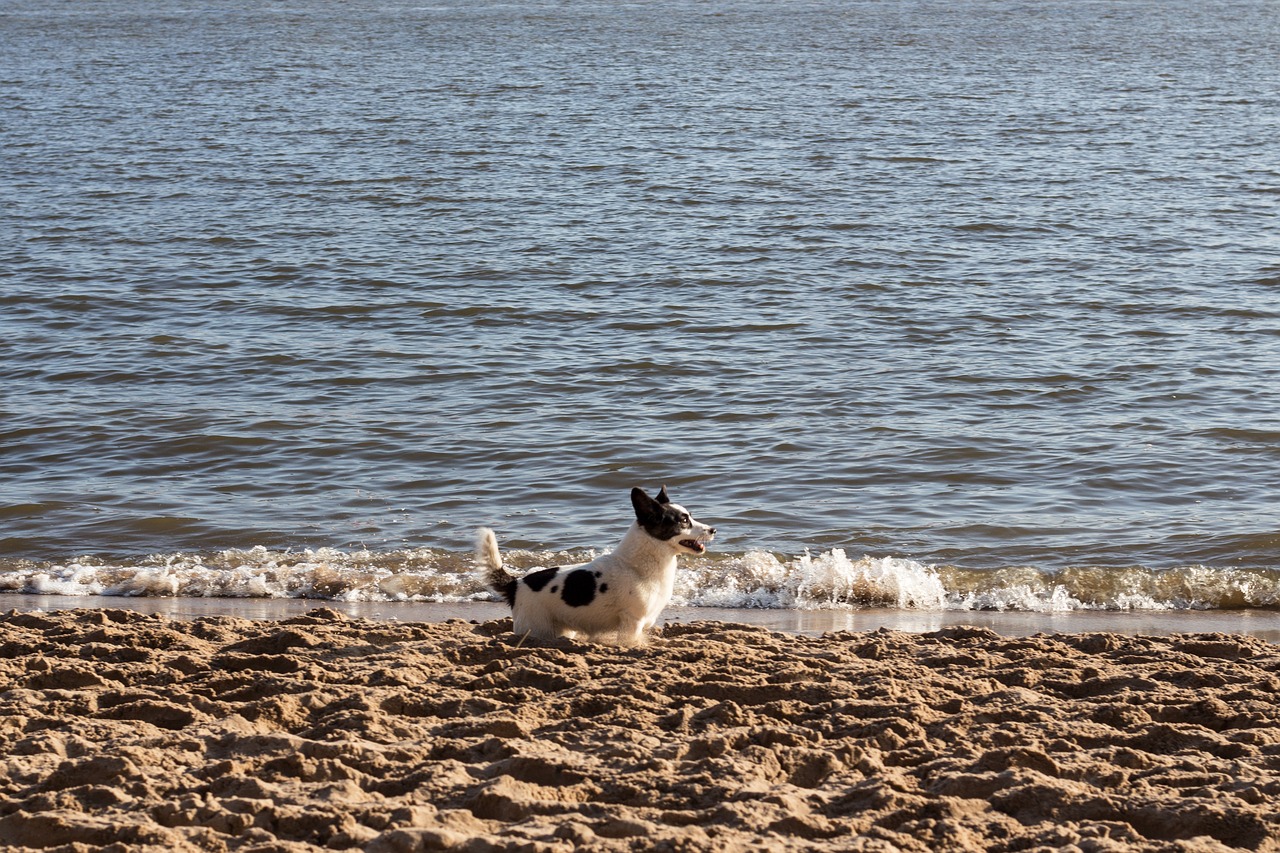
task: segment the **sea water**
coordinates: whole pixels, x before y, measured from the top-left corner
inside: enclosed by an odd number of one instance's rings
[[[662,486],[720,532],[709,555],[683,561],[675,602],[697,607],[916,611],[1276,608],[1280,597],[1280,10],[1271,2],[924,0],[442,2],[72,0],[54,5],[0,4],[0,590],[48,594],[467,602],[486,599],[468,558],[474,528],[492,525],[518,568],[585,560],[614,546],[630,522],[629,488]]]

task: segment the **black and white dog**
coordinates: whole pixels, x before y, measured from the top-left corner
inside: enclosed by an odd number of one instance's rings
[[[636,520],[615,550],[586,564],[538,570],[517,579],[505,570],[494,532],[484,527],[477,532],[477,560],[484,569],[486,583],[505,598],[512,608],[514,634],[548,640],[560,637],[594,639],[603,635],[614,636],[620,646],[643,644],[646,630],[654,625],[673,594],[677,554],[703,554],[716,529],[695,521],[684,507],[670,502],[664,486],[655,500],[638,487],[630,492]]]

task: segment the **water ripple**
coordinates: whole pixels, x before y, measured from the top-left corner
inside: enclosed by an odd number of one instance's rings
[[[1280,331],[1276,242],[1280,30],[1267,4],[1136,3],[1100,16],[1092,5],[981,0],[976,6],[734,2],[717,11],[666,0],[641,7],[577,0],[551,7],[304,2],[295,8],[110,0],[7,10],[0,34],[0,138],[8,178],[0,187],[8,239],[0,242],[0,555],[65,562],[73,555],[205,554],[225,548],[465,549],[475,524],[490,524],[534,548],[608,548],[627,519],[626,489],[665,482],[720,527],[731,552],[853,549],[960,572],[1141,566],[1147,573],[1194,565],[1265,572],[1280,565],[1275,537]]]

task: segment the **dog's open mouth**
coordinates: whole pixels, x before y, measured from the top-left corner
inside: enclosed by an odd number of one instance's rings
[[[700,541],[693,539],[687,539],[683,540],[680,540],[679,544],[698,554],[705,552],[706,546]]]

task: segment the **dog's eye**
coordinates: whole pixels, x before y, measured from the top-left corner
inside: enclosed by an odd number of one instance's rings
[[[680,521],[682,526],[686,527],[690,527],[692,523],[691,518],[688,514],[682,514]]]

